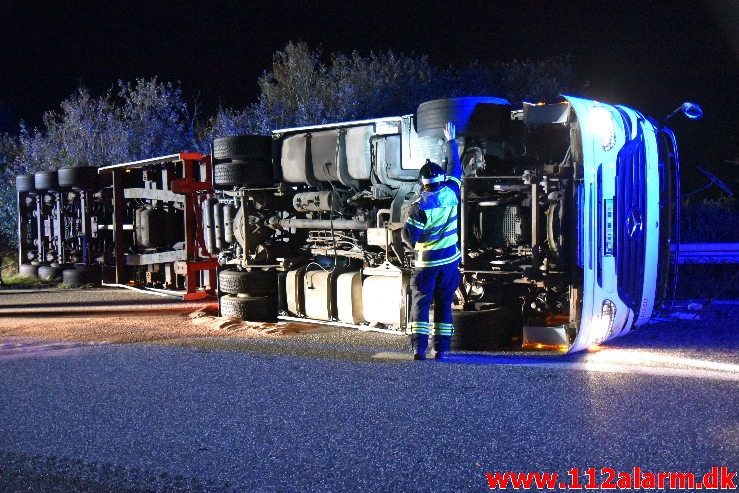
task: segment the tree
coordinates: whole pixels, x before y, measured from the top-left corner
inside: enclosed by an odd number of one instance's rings
[[[11,254],[16,241],[17,227],[16,193],[14,184],[16,175],[25,171],[15,166],[16,162],[13,157],[18,151],[18,141],[9,135],[1,133],[0,138],[0,286],[3,286],[2,272],[5,257]]]
[[[15,243],[15,200],[14,177],[18,174],[71,166],[103,166],[188,150],[200,150],[196,135],[197,106],[193,106],[191,110],[185,102],[179,85],[161,82],[157,78],[141,79],[126,83],[121,81],[101,96],[95,96],[82,87],[61,103],[58,110],[45,112],[40,128],[30,129],[22,123],[17,138],[6,135],[0,136],[0,172],[2,176],[0,187],[0,246]]]
[[[186,104],[184,100],[180,86],[161,82],[155,77],[151,79],[140,78],[133,83],[118,82],[119,122],[124,138],[126,160],[138,160],[188,150],[197,150],[195,131],[196,110],[191,118]],[[121,162],[121,155],[111,157],[114,162]]]
[[[126,150],[125,134],[120,117],[120,111],[111,100],[110,94],[95,99],[86,89],[80,88],[76,93],[61,103],[59,112],[49,111],[43,115],[43,130],[37,129],[30,130],[22,123],[20,134],[20,153],[16,158],[32,171],[51,169],[67,166],[97,166],[110,164],[113,156],[125,154]]]
[[[258,101],[243,113],[247,126],[264,134],[276,128],[389,116],[413,113],[421,102],[439,98],[466,95],[494,95],[506,97],[515,102],[523,100],[552,101],[568,86],[571,71],[568,58],[556,57],[543,60],[516,60],[487,67],[475,61],[460,69],[451,67],[442,69],[431,65],[426,56],[408,56],[390,51],[363,56],[355,51],[348,55],[336,53],[330,55],[327,62],[323,62],[324,55],[320,50],[312,49],[304,42],[289,42],[284,49],[275,53],[271,70],[259,78],[260,95]]]
[[[256,120],[255,113],[251,107],[241,110],[236,110],[228,108],[218,107],[215,114],[199,127],[197,133],[198,148],[203,152],[210,152],[212,141],[217,137],[265,133],[258,124]]]
[[[195,115],[191,118],[179,86],[153,79],[138,79],[132,83],[118,82],[117,91],[112,88],[103,96],[94,97],[85,88],[81,88],[61,103],[60,110],[47,112],[43,118],[43,128],[30,130],[22,124],[20,134],[20,153],[16,158],[33,171],[70,166],[101,166],[188,150],[198,150],[195,135]]]

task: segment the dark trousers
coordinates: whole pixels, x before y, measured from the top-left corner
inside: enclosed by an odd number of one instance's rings
[[[460,276],[458,267],[459,263],[455,261],[449,264],[435,267],[428,267],[415,270],[411,279],[412,297],[410,316],[410,326],[413,334],[429,335],[432,328],[434,336],[449,336],[453,335],[452,303],[454,294],[459,285]],[[429,312],[432,301],[434,305],[434,319],[433,324],[429,324]]]

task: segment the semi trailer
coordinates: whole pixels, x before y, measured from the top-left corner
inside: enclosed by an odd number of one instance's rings
[[[16,177],[18,205],[19,270],[22,275],[61,280],[65,284],[72,286],[95,283],[160,290],[190,300],[212,296],[215,291],[217,262],[206,251],[202,233],[201,203],[212,190],[210,156],[199,153],[179,153],[166,156],[102,167],[71,167]]]

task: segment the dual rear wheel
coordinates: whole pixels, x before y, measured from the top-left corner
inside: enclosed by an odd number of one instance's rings
[[[278,306],[277,297],[277,273],[273,270],[224,270],[219,273],[219,286],[221,291],[226,294],[219,299],[221,316],[249,321],[274,321],[277,317]]]
[[[272,138],[268,136],[254,135],[246,136],[234,136],[215,139],[213,145],[213,156],[214,160],[213,177],[215,187],[221,189],[231,189],[237,187],[266,187],[274,184],[274,173],[272,165]]]

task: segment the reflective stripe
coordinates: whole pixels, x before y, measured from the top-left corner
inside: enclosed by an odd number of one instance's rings
[[[432,267],[444,265],[457,261],[461,258],[461,254],[458,250],[454,255],[446,258],[431,260],[416,259],[415,266],[417,268]]]
[[[425,253],[434,251],[439,250],[443,250],[456,245],[458,241],[456,234],[452,234],[431,242],[422,242],[420,241],[416,243],[416,247],[417,251]]]
[[[453,324],[451,323],[434,322],[432,325],[435,327],[440,328],[453,328]]]
[[[429,322],[410,321],[410,326],[412,333],[419,334],[423,334],[428,335],[430,331],[429,330]]]
[[[438,182],[446,181],[447,179],[446,175],[438,175],[428,178],[422,178],[422,183],[425,184],[440,183]]]
[[[457,247],[456,236],[449,236],[442,241],[451,242],[451,244],[439,245],[439,242],[434,243],[432,247],[422,249],[417,247],[416,251],[416,258],[423,261],[430,260],[439,260],[452,256],[460,250]]]
[[[454,329],[453,324],[449,323],[433,323],[433,329],[434,335],[449,336],[453,335]]]
[[[451,228],[456,228],[457,218],[456,214],[450,216],[437,218],[435,217],[432,219],[435,221],[433,224],[429,224],[426,234],[437,234],[443,231],[447,231]]]
[[[424,224],[409,217],[406,222],[410,225],[422,230],[423,230],[425,226]]]
[[[453,235],[456,236],[457,234],[457,227],[448,227],[447,230],[441,232],[437,234],[427,234],[423,235],[424,241],[420,243],[422,243],[438,241],[442,239]]]

